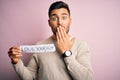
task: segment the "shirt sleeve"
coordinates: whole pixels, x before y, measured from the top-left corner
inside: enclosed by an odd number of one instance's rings
[[[16,64],[13,64],[13,66],[15,70],[22,80],[34,80],[36,78],[37,70],[37,66],[35,58],[35,56],[32,56],[31,60],[30,61],[26,67],[24,65],[22,61],[23,60],[18,60],[20,61]]]
[[[72,53],[73,54],[69,57],[64,58],[64,60],[66,64],[68,70],[70,74],[73,78],[75,80],[92,80],[92,69],[90,59],[90,52],[88,46],[86,42],[81,42],[83,43],[80,43],[76,51],[75,51],[74,47],[78,46],[77,45],[73,45],[72,50],[71,48]]]

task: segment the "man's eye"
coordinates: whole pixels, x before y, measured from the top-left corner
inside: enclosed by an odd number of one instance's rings
[[[67,16],[63,16],[62,19],[65,20],[67,19]]]
[[[53,21],[57,21],[58,19],[59,18],[55,17],[51,19]]]

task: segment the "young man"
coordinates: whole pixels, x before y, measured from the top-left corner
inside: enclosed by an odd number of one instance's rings
[[[87,45],[86,42],[77,40],[68,34],[70,27],[71,21],[70,12],[69,8],[67,4],[61,1],[57,1],[52,4],[49,9],[49,19],[48,21],[50,26],[53,33],[53,35],[49,38],[43,41],[38,42],[37,45],[46,44],[55,44],[56,49],[57,48],[55,52],[39,53],[34,53],[30,61],[26,67],[24,65],[21,59],[22,54],[20,48],[18,47],[11,47],[8,53],[14,67],[17,73],[20,77],[23,80],[32,80],[36,79],[37,75],[39,80],[92,80],[92,69],[90,61],[90,53]]]

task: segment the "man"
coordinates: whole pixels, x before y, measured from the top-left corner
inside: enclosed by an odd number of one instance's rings
[[[17,73],[20,77],[23,80],[32,80],[36,79],[37,76],[39,80],[92,80],[92,70],[90,60],[90,55],[88,47],[86,42],[77,40],[78,39],[74,38],[68,34],[70,27],[71,21],[70,12],[69,8],[67,4],[61,1],[57,1],[52,4],[49,9],[49,19],[48,21],[50,26],[53,33],[53,35],[49,38],[43,41],[38,42],[37,45],[46,44],[55,44],[55,47],[58,49],[54,52],[50,53],[51,52],[45,53],[34,53],[30,61],[26,67],[24,65],[21,59],[22,53],[19,47],[15,46],[10,48],[9,52],[8,53],[14,67]]]

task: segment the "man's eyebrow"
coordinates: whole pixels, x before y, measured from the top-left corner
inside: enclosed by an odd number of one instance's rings
[[[57,16],[57,14],[51,14],[51,16]]]
[[[51,16],[57,16],[57,14],[51,14]],[[69,15],[66,13],[62,13],[62,15]]]
[[[67,13],[62,13],[62,15],[67,15]]]

